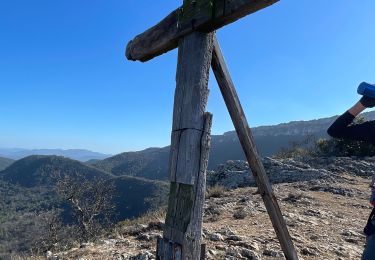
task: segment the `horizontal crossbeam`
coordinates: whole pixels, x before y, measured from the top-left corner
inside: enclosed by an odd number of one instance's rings
[[[126,55],[127,59],[132,60],[146,61],[178,47],[178,40],[196,30],[206,32],[210,32],[235,21],[247,15],[269,6],[280,0],[194,0],[189,7],[185,6],[178,8],[156,25],[136,37],[128,43],[126,50]]]

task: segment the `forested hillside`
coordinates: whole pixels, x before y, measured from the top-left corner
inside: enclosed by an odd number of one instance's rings
[[[0,171],[4,170],[6,168],[11,165],[14,161],[14,160],[2,157],[0,157]]]
[[[110,225],[127,218],[134,218],[165,205],[169,185],[165,182],[155,181],[127,176],[116,177],[110,174],[67,158],[56,156],[30,156],[14,163],[6,169],[0,172],[0,223],[0,253],[0,259],[8,255],[11,251],[20,253],[32,250],[44,250],[47,242],[43,239],[50,239],[51,235],[77,239],[76,236],[83,236],[79,231],[80,215],[80,210],[83,209],[83,217],[89,218],[99,213],[96,219],[97,224],[89,224],[96,233],[98,229],[97,225],[102,222],[102,217],[107,216]],[[56,224],[59,229],[51,230],[49,229]],[[68,234],[63,232],[73,232]]]

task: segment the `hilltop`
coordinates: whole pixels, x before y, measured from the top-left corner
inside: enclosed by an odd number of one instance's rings
[[[115,175],[119,176],[123,175],[136,176],[151,179],[167,180],[167,176],[169,153],[169,146],[162,148],[149,148],[142,151],[134,152],[125,152],[103,160],[92,163],[92,166],[110,172]]]
[[[265,167],[273,184],[274,190],[298,253],[301,259],[359,259],[362,252],[365,239],[362,231],[371,209],[368,199],[370,192],[368,185],[375,166],[375,157],[358,159],[356,158],[332,157],[327,158],[274,159],[264,158]],[[222,185],[229,187],[217,186],[208,189],[204,208],[203,241],[207,247],[207,259],[219,260],[224,259],[283,259],[283,255],[262,200],[249,175],[247,163],[242,161],[231,161],[210,174],[215,176],[213,185],[220,180]],[[116,228],[116,232],[102,237],[95,242],[85,243],[64,252],[52,252],[51,256],[55,256],[59,259],[85,258],[94,259],[155,259],[155,239],[161,236],[165,214],[158,212],[133,221],[120,223]],[[234,173],[244,178],[236,178],[239,188],[230,187],[231,177]]]
[[[87,166],[77,161],[67,158],[59,156],[54,156],[34,155],[19,160],[15,162],[9,167],[1,172],[0,173],[0,177],[2,180],[28,188],[32,187],[50,185],[54,185],[56,181],[56,175],[63,177],[67,175],[73,176],[79,179],[107,179],[113,177],[112,175],[92,167]]]

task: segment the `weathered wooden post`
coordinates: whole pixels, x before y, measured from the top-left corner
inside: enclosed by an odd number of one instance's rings
[[[162,259],[176,259],[199,259],[201,252],[201,229],[205,188],[205,174],[207,166],[211,120],[211,114],[205,114],[208,95],[208,80],[212,54],[213,34],[207,33],[194,32],[180,40],[176,80],[177,84],[175,94],[170,159],[170,179],[171,183],[168,208],[165,224],[163,239],[158,241],[157,258]]]
[[[257,153],[255,145],[243,111],[213,31],[272,4],[279,0],[184,0],[183,6],[174,11],[158,24],[131,40],[126,49],[126,57],[130,60],[146,61],[175,48],[179,48],[172,128],[170,160],[170,179],[171,183],[168,208],[163,237],[157,241],[157,259],[205,259],[201,244],[201,233],[207,162],[210,140],[210,131],[212,115],[205,112],[207,102],[209,69],[211,64],[223,95],[251,169],[255,177],[262,196],[285,255],[287,259],[298,259],[296,252],[261,161]]]

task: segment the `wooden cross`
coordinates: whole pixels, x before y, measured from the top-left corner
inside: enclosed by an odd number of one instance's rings
[[[167,260],[172,259],[205,259],[204,245],[201,245],[203,208],[206,183],[206,173],[210,141],[210,133],[212,117],[210,113],[205,112],[207,102],[209,70],[211,65],[223,96],[251,170],[254,176],[286,259],[298,259],[296,251],[282,215],[275,196],[256,148],[253,137],[219,46],[214,31],[247,15],[274,4],[277,0],[184,0],[183,6],[174,11],[159,23],[136,37],[128,43],[126,50],[126,57],[130,60],[146,61],[173,49],[179,47],[175,92],[169,168],[171,182],[168,207],[163,234],[163,238],[157,241],[157,259]]]

